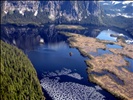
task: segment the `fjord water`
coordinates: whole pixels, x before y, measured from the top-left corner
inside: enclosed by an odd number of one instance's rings
[[[39,79],[41,80],[44,78],[50,78],[44,81],[49,81],[51,78],[55,80],[58,78],[60,78],[60,79],[57,84],[64,84],[63,86],[65,87],[65,83],[63,82],[67,82],[70,83],[71,81],[71,86],[74,84],[78,84],[78,87],[81,87],[81,89],[85,86],[90,88],[94,88],[95,90],[92,93],[92,94],[99,93],[95,98],[95,100],[99,100],[98,97],[99,95],[102,96],[101,98],[109,100],[115,100],[115,98],[110,94],[104,90],[102,89],[98,90],[94,87],[96,87],[98,86],[88,81],[88,79],[86,69],[87,67],[84,61],[86,58],[82,57],[77,49],[73,48],[70,48],[66,42],[67,41],[59,41],[55,43],[50,43],[42,44],[38,46],[33,50],[27,52],[27,54],[29,58],[34,66],[37,72]],[[55,82],[51,80],[51,83],[48,83],[54,85],[53,82]],[[72,52],[72,56],[69,55],[70,52]],[[52,75],[52,73],[57,74],[59,75]],[[43,84],[43,81],[41,83],[44,85],[48,85],[44,82],[46,84]],[[90,96],[90,99],[92,95],[87,94]],[[53,93],[52,95],[55,95],[53,91]],[[81,95],[85,95],[83,94],[81,93]],[[50,92],[47,90],[46,90],[46,91]],[[58,87],[59,88],[62,86]],[[49,92],[48,94],[50,95]],[[60,95],[59,97],[61,98]],[[75,100],[74,98],[73,100]],[[76,75],[78,76],[75,76]],[[46,97],[47,99],[47,96]]]
[[[116,98],[112,95],[100,87],[93,83],[89,82],[88,77],[87,70],[86,72],[87,67],[84,61],[84,60],[88,59],[81,56],[78,50],[74,48],[70,48],[68,45],[66,37],[58,34],[52,25],[50,28],[42,29],[32,28],[34,29],[24,28],[18,29],[18,31],[16,27],[16,32],[13,33],[13,37],[15,41],[14,43],[20,48],[24,51],[31,61],[37,72],[38,77],[44,90],[47,100],[50,100],[51,98],[55,100],[60,100],[63,96],[65,100],[73,98],[72,100],[82,100],[84,97],[84,100],[88,99],[99,100],[103,99],[110,100],[116,100]],[[100,54],[108,53],[110,51],[100,50],[97,52]],[[39,39],[40,37],[44,39],[45,43],[43,44],[39,44]],[[85,35],[87,36],[91,36],[93,37],[93,34],[86,33]],[[97,33],[94,35],[95,37],[101,34]],[[19,35],[18,37],[16,34],[17,32]],[[70,56],[70,51],[72,54],[72,56]],[[9,40],[7,41],[11,41],[13,40]],[[70,97],[72,98],[67,98]]]
[[[24,50],[28,57],[30,59],[36,70],[38,75],[38,77],[44,90],[45,95],[48,100],[50,99],[54,99],[56,100],[61,99],[62,95],[62,91],[64,94],[65,100],[69,97],[74,99],[71,100],[79,100],[87,98],[90,99],[101,100],[99,99],[115,100],[115,97],[95,84],[89,82],[88,77],[87,70],[86,72],[87,67],[84,61],[85,60],[89,58],[82,57],[77,49],[73,48],[70,48],[67,42],[67,38],[61,35],[55,34],[57,35],[53,38],[48,39],[48,36],[45,36],[45,43],[34,46],[32,50]],[[57,90],[60,95],[57,96]],[[70,51],[73,54],[71,55],[70,56]],[[70,91],[70,93],[65,92],[67,91]],[[73,98],[73,97],[73,95],[76,97],[76,98]],[[81,90],[82,90],[82,92],[78,92]],[[74,88],[74,89],[72,88],[73,86]],[[54,88],[52,87],[55,86]],[[51,92],[52,90],[52,94]]]

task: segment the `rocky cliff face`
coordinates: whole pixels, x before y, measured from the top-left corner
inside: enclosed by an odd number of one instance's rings
[[[65,24],[91,24],[98,25],[113,26],[123,28],[128,28],[131,32],[132,28],[132,24],[133,20],[132,13],[133,2],[131,1],[122,1],[124,2],[118,1],[120,2],[114,1],[95,1],[97,0],[89,1],[79,1],[73,0],[75,1],[70,0],[64,1],[41,1],[35,0],[37,1],[33,1],[29,0],[31,1],[4,1],[2,2],[1,21],[2,19],[1,23],[6,24],[8,23],[20,25],[29,25],[27,24],[37,25],[39,26],[44,24],[46,23]]]
[[[73,20],[77,21],[81,21],[85,19],[86,19],[92,15],[95,16],[99,16],[101,13],[100,7],[98,2],[96,1],[73,1],[69,0],[71,1],[7,1],[3,2],[3,6],[2,8],[3,12],[3,16],[6,16],[8,13],[11,17],[11,15],[15,14],[15,11],[18,11],[21,16],[25,17],[26,15],[26,13],[32,13],[30,14],[34,17],[46,16],[44,17],[49,19],[48,20],[54,21],[58,19],[58,20],[63,18],[64,19],[68,21],[72,21]]]

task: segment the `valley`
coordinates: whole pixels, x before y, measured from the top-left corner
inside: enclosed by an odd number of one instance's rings
[[[133,1],[125,1],[127,0],[119,1],[74,1],[70,0],[66,1],[39,1],[41,0],[33,1],[11,1],[0,1],[1,9],[0,8],[1,14],[1,35],[0,39],[1,49],[1,70],[0,75],[1,79],[0,98],[2,100],[132,100],[133,98],[133,14],[132,16]]]
[[[46,99],[49,98],[48,100],[53,99],[62,98],[60,94],[60,88],[58,96],[55,92],[58,87],[54,87],[53,93],[48,90],[54,85],[56,86],[58,84],[63,86],[62,88],[67,86],[64,84],[70,84],[70,86],[74,84],[82,89],[85,85],[86,88],[91,89],[92,87],[92,94],[98,94],[96,95],[87,95],[79,94],[83,96],[82,98],[94,98],[93,96],[97,96],[95,98],[98,98],[110,100],[114,100],[118,98],[125,98],[127,99],[130,93],[129,92],[127,96],[125,92],[119,93],[123,88],[126,90],[132,91],[130,84],[132,84],[131,77],[125,79],[122,75],[126,75],[132,76],[132,72],[128,72],[133,69],[132,66],[132,44],[126,44],[126,41],[122,39],[131,39],[130,34],[128,37],[126,32],[116,29],[118,32],[110,30],[103,30],[108,28],[106,27],[88,26],[90,27],[84,26],[74,25],[71,27],[73,25],[60,25],[60,26],[52,24],[53,25],[45,25],[45,27],[33,27],[25,26],[21,27],[15,26],[3,26],[3,32],[2,40],[3,40],[11,44],[16,46],[24,51],[27,56],[31,61],[37,72],[37,75],[41,83]],[[96,83],[101,86],[100,88],[106,89],[114,95],[110,94],[104,90],[98,90],[94,87],[98,87],[91,82]],[[112,37],[111,34],[120,34],[124,33],[121,38],[117,39],[119,37]],[[110,88],[117,91],[115,92],[109,89],[110,86],[119,87],[119,91],[115,88]],[[65,91],[73,91],[71,90],[64,89],[63,95],[66,95],[66,98],[68,98],[67,92]],[[129,64],[124,58],[125,57],[130,57],[131,59]],[[44,39],[44,44],[40,43],[40,39]],[[114,75],[118,77],[117,79],[113,79]],[[126,66],[129,67],[130,64],[132,68],[126,68]],[[71,92],[68,96],[75,93]],[[110,85],[105,83],[110,82]],[[91,90],[87,90],[83,92],[90,91]],[[70,56],[70,52],[73,54]],[[121,83],[123,85],[117,85]],[[74,95],[71,95],[71,99]],[[119,50],[121,52],[116,52]],[[46,83],[48,81],[51,83]],[[77,100],[76,98],[74,99],[72,100]],[[121,73],[120,75],[117,73]],[[106,79],[106,81],[102,81]],[[48,86],[45,84],[49,84]],[[107,85],[105,88],[105,84]],[[80,98],[78,96],[75,97]],[[77,48],[78,50],[74,49]],[[117,60],[113,59],[116,58]],[[56,84],[54,83],[59,82]],[[115,95],[116,97],[112,96]],[[74,90],[77,91],[79,90]]]

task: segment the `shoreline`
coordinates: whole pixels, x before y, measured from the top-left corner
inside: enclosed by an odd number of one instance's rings
[[[123,66],[127,66],[129,64],[124,60],[124,56],[128,57],[133,59],[133,56],[132,51],[133,45],[126,44],[124,43],[119,39],[118,42],[113,42],[100,40],[88,37],[83,36],[78,34],[72,33],[63,32],[59,34],[62,34],[68,37],[68,39],[70,47],[77,48],[81,55],[82,55],[89,58],[91,60],[87,60],[85,61],[87,66],[88,78],[90,81],[99,85],[104,89],[111,93],[112,94],[116,97],[117,97],[123,100],[129,100],[133,99],[132,93],[129,92],[133,91],[133,90],[131,85],[128,85],[133,83],[133,82],[129,80],[133,80],[133,78],[128,76],[133,76],[133,74],[127,70],[123,68]],[[114,54],[108,54],[101,56],[95,57],[88,53],[92,51],[97,51],[98,48],[107,50],[106,44],[114,44],[122,46],[122,49],[109,49],[111,48],[107,49],[113,53]],[[95,72],[102,73],[99,71],[105,71],[103,70],[108,70],[109,75],[104,75],[102,76],[97,76],[94,74],[92,74],[93,70]],[[114,76],[123,81],[124,85],[121,85],[116,82],[113,78],[109,78],[111,77],[109,76],[110,75],[116,75]],[[127,77],[121,76],[122,74],[127,75],[128,79],[125,78]],[[121,70],[117,70],[116,67],[121,68]],[[114,57],[116,58],[113,62]],[[94,43],[95,45],[90,45]],[[92,48],[93,48],[93,50],[89,50]],[[122,62],[124,63],[120,64],[122,60]],[[110,83],[111,84],[106,84],[106,83]],[[97,62],[100,61],[101,63]],[[90,48],[90,49],[87,48],[91,47]],[[101,68],[99,68],[100,65]],[[104,58],[99,58],[102,57]],[[104,60],[102,59],[105,58]],[[107,63],[107,65],[105,64],[106,63]],[[109,66],[112,65],[114,66]],[[106,68],[104,67],[107,66]],[[116,63],[115,61],[116,59]],[[98,67],[96,67],[97,65]],[[121,75],[119,75],[120,73]],[[127,94],[126,92],[127,90]],[[104,56],[106,57],[103,57]],[[101,59],[103,60],[100,60]],[[104,80],[106,81],[103,81]],[[110,87],[111,86],[113,87]],[[105,61],[105,63],[104,62]]]

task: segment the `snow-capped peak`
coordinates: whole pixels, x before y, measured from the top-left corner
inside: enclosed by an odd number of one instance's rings
[[[121,3],[121,1],[112,1],[112,4],[115,4],[113,5]]]
[[[128,4],[133,3],[133,1],[112,1],[110,2],[114,5],[122,3],[123,5],[127,5]]]
[[[133,1],[123,1],[122,4],[126,4],[133,3]]]

